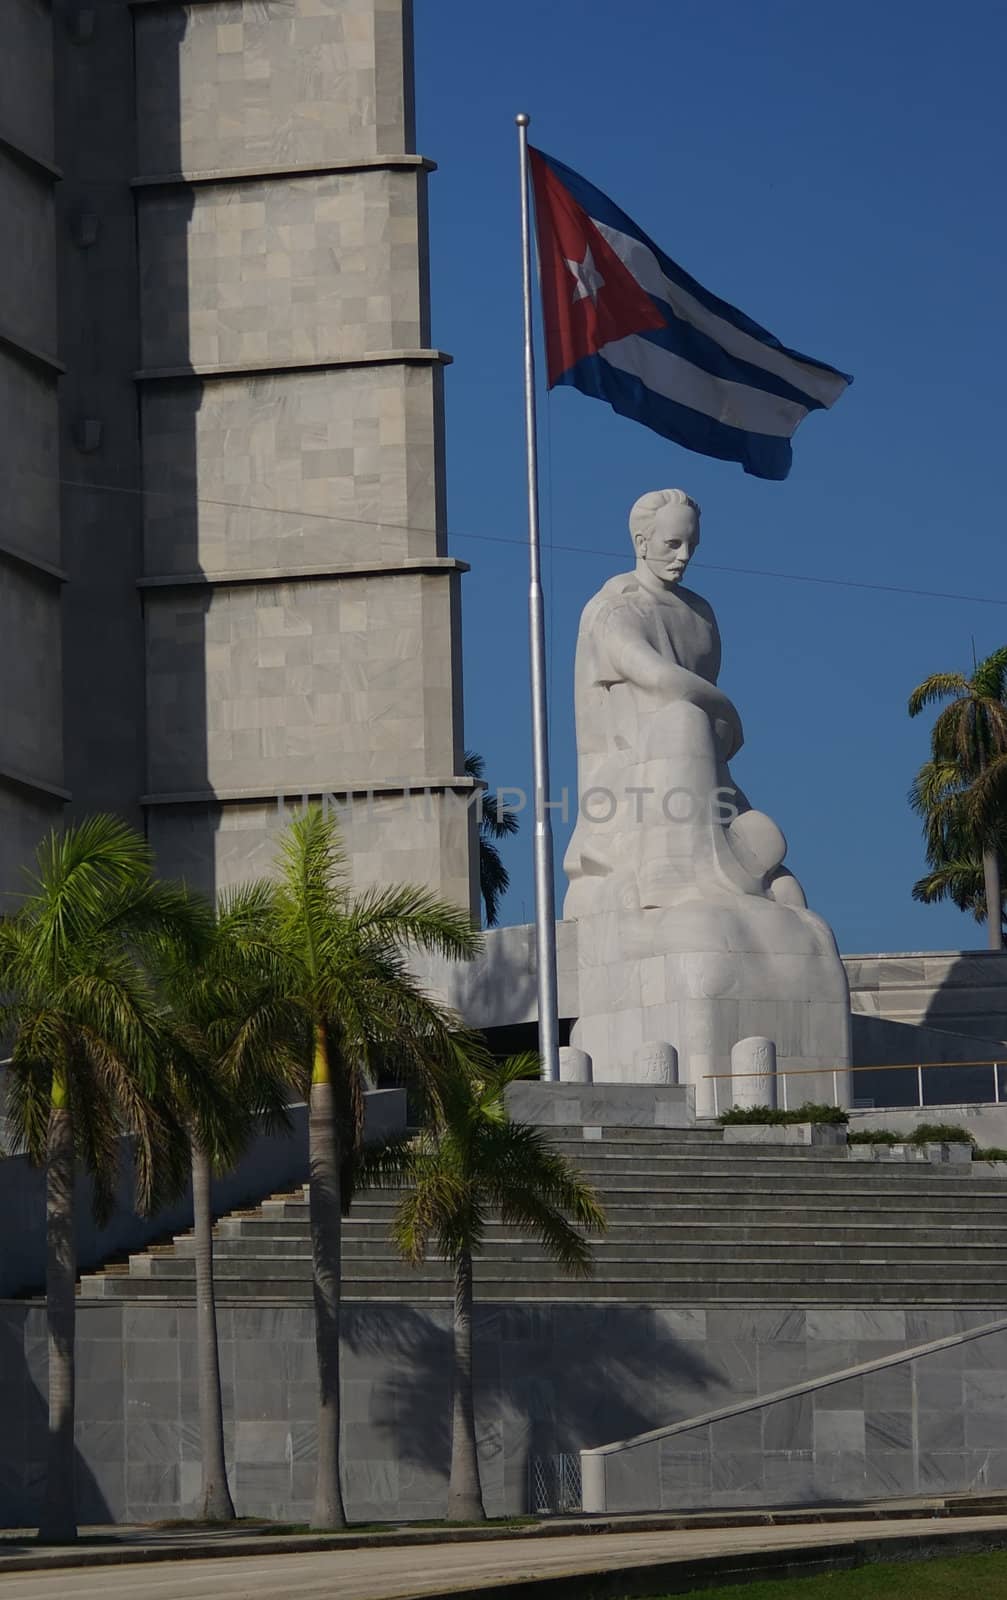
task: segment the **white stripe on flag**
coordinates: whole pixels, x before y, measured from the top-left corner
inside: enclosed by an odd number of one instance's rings
[[[807,413],[807,408],[758,388],[715,377],[681,357],[636,334],[600,347],[598,354],[616,368],[641,380],[647,389],[702,413],[718,421],[745,431],[789,439]]]
[[[707,309],[687,291],[672,282],[665,276],[655,255],[640,241],[592,218],[596,226],[615,252],[646,291],[670,305],[677,316],[711,338],[731,355],[779,376],[828,408],[848,387],[845,379],[795,359],[749,335]]]

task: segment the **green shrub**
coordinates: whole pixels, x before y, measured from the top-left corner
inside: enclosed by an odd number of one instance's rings
[[[938,1142],[969,1143],[975,1148],[976,1142],[974,1136],[962,1127],[955,1125],[923,1123],[911,1132],[904,1133],[878,1129],[859,1129],[848,1134],[848,1144],[872,1144],[885,1145],[906,1144],[919,1145]]]
[[[925,1123],[918,1126],[905,1142],[920,1144],[935,1142],[966,1143],[975,1146],[976,1142],[975,1137],[967,1130],[961,1126],[936,1123]]]
[[[1007,1149],[1000,1147],[985,1147],[973,1146],[973,1160],[994,1161],[1007,1161]]]
[[[766,1106],[734,1107],[721,1114],[718,1120],[723,1125],[753,1124],[762,1125],[784,1125],[802,1123],[821,1123],[844,1126],[848,1121],[848,1113],[841,1108],[826,1104],[807,1102],[800,1106],[786,1111]]]

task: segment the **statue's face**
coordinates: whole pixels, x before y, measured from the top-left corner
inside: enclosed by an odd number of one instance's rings
[[[661,507],[656,516],[649,539],[639,534],[635,540],[638,558],[652,576],[669,589],[680,582],[699,542],[699,521],[695,512],[687,506],[670,503]]]

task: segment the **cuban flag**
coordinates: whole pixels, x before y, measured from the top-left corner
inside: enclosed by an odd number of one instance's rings
[[[831,407],[852,381],[848,375],[788,348],[750,318],[704,289],[649,239],[612,201],[572,170],[537,149],[530,149],[541,279],[549,388],[565,383],[608,403],[615,411],[698,453],[740,463],[748,474],[781,481],[791,471],[791,436],[809,411]]]

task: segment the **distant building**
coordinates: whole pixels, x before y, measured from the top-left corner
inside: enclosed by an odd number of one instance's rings
[[[425,160],[414,153],[409,0],[6,0],[0,71],[0,479],[3,515],[0,521],[0,890],[9,891],[41,832],[62,818],[112,809],[148,831],[162,869],[211,889],[266,869],[283,802],[356,790],[348,836],[357,880],[421,880],[461,903],[474,904],[474,833],[462,753],[459,562],[446,554],[441,353],[430,348]],[[430,791],[425,800],[402,806],[403,784]]]

